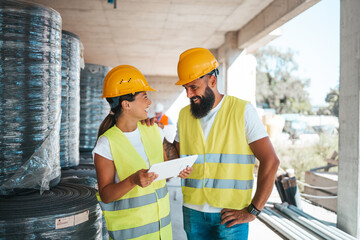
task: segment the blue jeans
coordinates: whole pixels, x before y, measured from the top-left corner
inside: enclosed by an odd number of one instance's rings
[[[221,225],[221,213],[206,213],[194,210],[183,206],[184,229],[187,235],[188,240],[209,240],[213,239],[220,240],[248,240],[249,224],[247,223],[235,225],[227,229],[225,225]]]

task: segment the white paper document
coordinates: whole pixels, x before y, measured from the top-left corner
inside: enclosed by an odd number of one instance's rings
[[[168,161],[155,164],[151,165],[149,171],[147,172],[154,172],[159,175],[158,176],[154,181],[156,181],[164,179],[178,176],[180,172],[189,166],[189,167],[193,165],[196,160],[198,156],[199,155],[192,155],[186,157],[169,160]]]

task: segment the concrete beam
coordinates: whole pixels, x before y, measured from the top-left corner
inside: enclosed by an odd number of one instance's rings
[[[339,124],[340,128],[339,141],[339,167],[337,219],[337,224],[339,228],[359,239],[360,237],[360,156],[360,71],[360,17],[359,13],[360,9],[360,1],[348,1],[342,0],[340,3],[341,12],[340,17],[341,24],[340,39],[340,93]]]
[[[262,11],[248,23],[242,28],[237,32],[238,38],[238,48],[243,49],[260,40],[273,31],[291,19],[320,1],[321,0],[274,0],[271,4]]]

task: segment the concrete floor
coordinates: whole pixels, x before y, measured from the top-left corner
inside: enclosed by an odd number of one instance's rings
[[[171,207],[171,217],[173,233],[173,240],[186,240],[187,238],[183,228],[182,205],[182,196],[180,184],[180,178],[174,178],[167,182],[168,187]],[[249,240],[265,239],[270,240],[276,240],[287,239],[284,237],[274,229],[270,227],[263,222],[258,218],[250,223],[249,236]],[[308,202],[302,201],[303,211],[321,220],[325,221],[336,224],[336,214],[323,208],[313,205]],[[281,203],[280,198],[275,187],[270,197],[268,202],[277,203]]]

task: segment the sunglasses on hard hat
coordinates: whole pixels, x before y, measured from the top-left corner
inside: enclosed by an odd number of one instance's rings
[[[207,75],[215,75],[213,76],[217,77],[219,72],[217,68],[208,73],[200,77],[201,80],[203,78]]]

